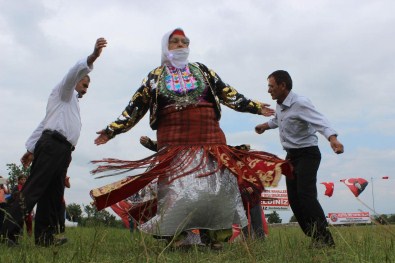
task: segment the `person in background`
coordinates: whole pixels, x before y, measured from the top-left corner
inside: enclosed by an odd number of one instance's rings
[[[62,205],[59,213],[58,232],[60,234],[65,232],[65,228],[66,210],[66,203],[63,195],[62,201]],[[65,188],[69,188],[71,187],[70,182],[70,177],[66,175],[65,180]]]
[[[312,237],[312,241],[311,246],[316,248],[325,247],[334,247],[335,243],[331,234],[328,228],[328,224],[323,210],[317,198],[317,174],[321,159],[321,155],[318,145],[317,131],[323,135],[328,141],[331,147],[336,154],[340,154],[344,152],[344,148],[337,138],[337,132],[330,125],[328,120],[319,112],[315,108],[309,99],[303,96],[298,95],[292,91],[292,79],[288,72],[283,70],[278,70],[268,76],[268,90],[273,100],[277,100],[276,111],[274,118],[265,123],[257,125],[255,129],[259,135],[269,129],[279,128],[280,141],[285,151],[287,152],[286,159],[290,161],[293,166],[293,177],[286,177],[286,184],[290,206],[301,228],[306,235]]]
[[[20,174],[17,178],[17,185],[15,185],[11,192],[11,202],[16,199],[17,199],[18,196],[23,187],[26,182],[27,178],[27,176],[23,174]]]
[[[249,219],[249,225],[243,228],[243,233],[245,237],[249,237],[257,239],[264,239],[266,235],[264,228],[265,221],[264,212],[261,205],[261,197],[262,191],[254,186],[253,184],[243,181],[239,186],[244,207],[244,208]]]
[[[25,185],[27,178],[28,177],[22,174],[18,176],[18,183],[13,189],[11,194],[12,196],[12,200],[17,200],[19,199],[19,195],[22,190],[24,185]],[[33,228],[33,209],[31,212],[27,212],[24,218],[24,220],[26,227],[26,231],[28,235],[28,236],[32,236]]]
[[[1,231],[2,241],[11,246],[17,245],[21,229],[21,223],[25,214],[31,211],[37,203],[34,231],[35,244],[41,246],[60,245],[67,242],[67,238],[55,238],[58,220],[58,214],[61,209],[64,192],[65,177],[71,160],[71,155],[79,139],[82,124],[80,113],[79,100],[87,93],[90,82],[89,72],[93,71],[93,64],[100,55],[107,42],[104,38],[99,38],[96,42],[92,54],[80,60],[70,69],[62,80],[52,90],[48,100],[45,117],[28,139],[26,143],[26,153],[21,157],[21,162],[25,168],[32,164],[29,176],[17,200],[8,208],[8,215]]]
[[[7,205],[6,196],[7,195],[9,194],[9,191],[6,185],[6,181],[7,182],[1,175],[0,177],[0,181],[1,179],[0,186],[0,230],[4,221],[5,209]]]

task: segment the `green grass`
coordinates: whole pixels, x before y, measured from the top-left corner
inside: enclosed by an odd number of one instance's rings
[[[371,226],[330,227],[336,242],[336,249],[309,249],[310,242],[298,227],[270,227],[270,236],[264,241],[257,241],[249,240],[232,244],[226,244],[221,252],[212,251],[206,248],[198,248],[187,251],[172,251],[166,247],[165,243],[156,240],[147,235],[136,233],[131,234],[127,229],[121,229],[100,227],[94,228],[67,228],[66,232],[69,242],[62,246],[45,248],[36,247],[32,238],[24,237],[18,247],[10,248],[0,243],[0,263],[23,262],[110,262],[219,262],[298,262],[302,263],[315,262],[375,262],[379,263],[388,262],[395,262],[395,226],[369,225]]]

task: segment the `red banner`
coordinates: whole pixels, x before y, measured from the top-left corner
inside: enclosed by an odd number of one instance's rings
[[[370,212],[353,212],[351,213],[329,213],[328,216],[328,223],[332,225],[351,224],[367,224],[371,223],[371,219],[369,213]]]
[[[287,191],[286,189],[270,189],[262,192],[261,199],[261,206],[262,206],[264,210],[288,210],[290,209],[288,200]]]

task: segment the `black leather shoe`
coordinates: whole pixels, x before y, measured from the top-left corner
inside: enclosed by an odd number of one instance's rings
[[[223,246],[221,242],[215,241],[216,242],[212,242],[210,245],[211,250],[220,251],[223,249]]]
[[[10,239],[8,239],[6,244],[7,244],[8,247],[17,247],[19,245],[17,241],[14,241]]]
[[[7,245],[9,247],[14,247],[19,245],[18,242],[18,236],[10,235],[11,236],[5,235],[0,235],[0,243]]]
[[[62,237],[60,238],[55,238],[54,241],[54,245],[56,246],[60,246],[68,242],[68,239],[66,237]]]
[[[10,238],[5,238],[1,237],[0,239],[0,243],[7,245],[9,247],[15,247],[19,245],[17,241],[16,240],[8,239]]]
[[[324,242],[320,240],[313,241],[310,245],[309,248],[312,249],[320,249],[331,248],[335,248],[335,243],[333,242]]]
[[[48,241],[49,240],[44,241],[44,242],[40,240],[41,241],[36,241],[36,245],[39,246],[45,247],[54,246],[60,246],[68,242],[68,239],[66,237],[63,237],[59,238],[53,238],[52,240]]]

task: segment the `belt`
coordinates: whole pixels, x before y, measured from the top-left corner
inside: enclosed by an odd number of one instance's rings
[[[72,152],[73,151],[75,150],[75,147],[68,141],[66,137],[59,132],[55,130],[47,130],[49,129],[45,130],[44,129],[43,134],[46,134],[51,136],[51,137],[69,146]]]

